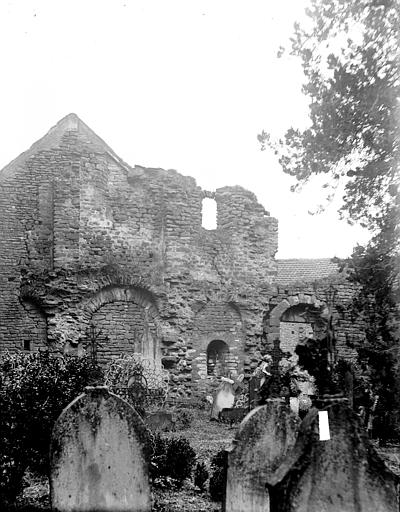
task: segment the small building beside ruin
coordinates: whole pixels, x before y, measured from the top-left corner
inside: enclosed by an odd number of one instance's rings
[[[188,396],[206,389],[218,376],[231,373],[250,375],[263,352],[270,350],[276,339],[280,339],[281,348],[290,351],[306,336],[320,336],[327,310],[334,311],[339,352],[346,357],[354,357],[354,346],[363,340],[362,325],[347,311],[353,291],[329,260],[275,260],[278,244],[278,222],[258,203],[254,194],[240,187],[224,187],[212,192],[201,190],[193,178],[168,170],[129,166],[100,138],[73,113],[63,119],[42,138],[0,172],[0,349],[12,351],[45,349],[78,354],[84,352],[90,330],[97,337],[99,362],[105,363],[121,353],[141,353],[156,366],[162,365],[170,371],[173,391]],[[212,198],[217,207],[217,226],[214,231],[202,228],[202,200]]]

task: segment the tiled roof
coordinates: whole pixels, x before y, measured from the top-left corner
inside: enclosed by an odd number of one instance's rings
[[[288,284],[300,281],[305,282],[312,282],[338,273],[338,265],[327,258],[321,259],[288,259],[276,260],[278,265],[278,271],[276,280],[277,284]]]

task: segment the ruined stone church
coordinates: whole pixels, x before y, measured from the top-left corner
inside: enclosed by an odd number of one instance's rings
[[[263,353],[270,352],[279,339],[281,349],[292,353],[303,338],[323,336],[328,312],[333,315],[339,354],[351,359],[364,336],[362,326],[348,311],[353,291],[331,260],[275,260],[278,244],[278,222],[258,203],[254,194],[238,186],[221,188],[213,192],[202,190],[194,179],[169,170],[129,166],[99,137],[74,114],[70,114],[0,172],[0,349],[34,351],[42,349],[80,354],[84,351],[90,329],[97,337],[99,362],[104,363],[121,354],[138,353],[169,370],[173,390],[185,396],[196,395],[221,375],[251,374]],[[207,197],[216,201],[217,227],[213,231],[202,228],[202,202]]]

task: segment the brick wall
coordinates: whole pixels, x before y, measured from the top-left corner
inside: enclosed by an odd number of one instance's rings
[[[143,308],[132,302],[124,302],[119,301],[108,303],[98,309],[91,318],[91,322],[95,328],[95,332],[99,346],[98,350],[99,360],[102,363],[106,363],[113,357],[117,357],[123,354],[129,354],[138,353],[152,360],[161,362],[161,358],[159,348],[156,344],[156,328],[154,322],[150,319],[146,318],[146,312]]]

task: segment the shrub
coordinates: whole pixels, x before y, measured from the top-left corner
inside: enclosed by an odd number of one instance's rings
[[[168,474],[168,468],[166,462],[166,456],[167,452],[168,440],[157,433],[152,435],[152,454],[150,468],[150,475],[153,480],[160,478],[166,477]]]
[[[168,467],[170,477],[176,480],[178,488],[181,486],[186,478],[190,478],[196,455],[186,438],[180,438],[178,439],[173,439],[169,440],[167,449],[166,460]]]
[[[94,374],[99,372],[98,367],[93,365],[89,358],[65,357],[53,357],[49,352],[29,353],[4,354],[0,361],[0,429],[1,433],[0,446],[0,503],[12,502],[21,489],[23,475],[27,467],[36,473],[46,474],[48,470],[48,456],[51,433],[55,421],[63,409],[84,390],[85,386],[91,383]]]
[[[202,492],[204,489],[206,480],[208,479],[209,475],[209,474],[204,463],[202,462],[198,462],[195,468],[194,475],[194,482],[195,486],[199,488]]]
[[[195,461],[196,455],[186,438],[172,439],[169,440],[158,435],[153,435],[153,453],[151,463],[151,475],[154,480],[158,478],[169,478],[173,479],[177,487],[181,487],[185,478],[190,478]]]
[[[215,455],[211,461],[211,467],[213,471],[210,478],[209,487],[210,496],[213,501],[222,501],[225,492],[226,482],[226,457],[227,455],[225,450],[221,450]]]
[[[175,417],[175,427],[177,430],[181,430],[188,429],[190,426],[194,418],[194,415],[192,411],[187,409],[180,409],[176,412]]]

